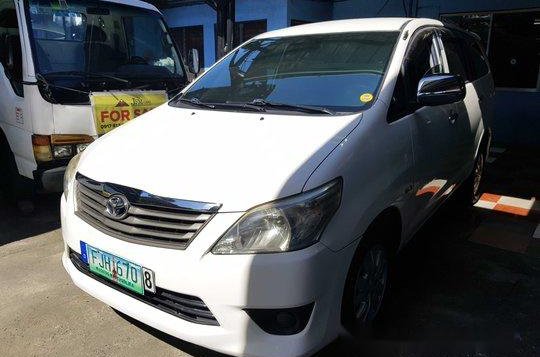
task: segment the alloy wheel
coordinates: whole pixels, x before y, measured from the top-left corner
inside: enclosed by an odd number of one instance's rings
[[[353,299],[354,317],[356,321],[362,323],[372,321],[377,314],[381,306],[386,288],[388,277],[388,259],[384,247],[378,245],[370,248],[365,255],[361,266],[356,277],[353,293]]]
[[[484,162],[484,158],[483,155],[479,155],[478,159],[476,161],[474,169],[473,180],[473,198],[476,202],[477,200],[479,195],[479,191],[480,185],[482,178]]]

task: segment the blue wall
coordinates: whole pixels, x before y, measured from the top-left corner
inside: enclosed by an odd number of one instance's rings
[[[317,22],[331,20],[333,19],[332,12],[333,14],[333,7],[332,3],[328,2],[318,2],[306,0],[288,0],[288,12],[287,21],[289,25],[292,19],[299,20],[311,22]]]
[[[212,8],[204,4],[193,5],[167,9],[163,11],[166,20],[170,28],[178,27],[203,25],[205,67],[209,67],[217,60],[215,57],[215,35],[214,28],[216,21],[216,13]],[[288,26],[287,17],[287,0],[237,0],[235,20],[239,22],[243,21],[267,19],[267,30],[273,30],[282,28]]]
[[[214,24],[216,21],[216,12],[210,7],[204,4],[197,5],[174,8],[163,11],[167,23],[170,28],[179,27],[203,25],[204,45],[204,58],[205,66],[209,66],[215,62],[215,43]]]
[[[438,18],[440,14],[449,13],[465,12],[494,11],[521,9],[540,7],[540,1],[536,0],[405,0],[406,6],[410,3],[417,4],[418,10],[417,17],[427,17]],[[333,9],[333,19],[339,19],[356,18],[378,16],[405,16],[405,12],[402,0],[377,1],[369,0],[348,0],[342,1],[334,2]]]
[[[283,28],[288,26],[287,19],[287,0],[236,0],[236,13],[235,20],[239,22],[244,21],[267,19],[267,31]]]

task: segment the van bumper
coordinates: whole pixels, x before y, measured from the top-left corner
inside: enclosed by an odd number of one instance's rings
[[[52,192],[57,193],[63,191],[63,179],[66,168],[66,166],[57,167],[48,169],[39,169],[34,172],[34,177],[37,184],[37,188],[45,192]]]

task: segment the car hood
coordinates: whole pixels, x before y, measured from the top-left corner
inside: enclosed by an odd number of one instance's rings
[[[275,114],[182,109],[163,105],[100,138],[83,153],[78,168],[79,173],[97,181],[115,183],[139,189],[155,195],[172,198],[222,204],[220,212],[244,211],[255,205],[300,192],[310,175],[323,160],[351,131],[359,122],[361,115],[338,116],[279,115]]]

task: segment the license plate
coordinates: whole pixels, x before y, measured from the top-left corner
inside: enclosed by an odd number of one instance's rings
[[[145,291],[150,291],[155,293],[155,279],[153,271],[127,260],[94,247],[81,241],[81,259],[87,263],[90,271],[136,293],[144,295]]]

